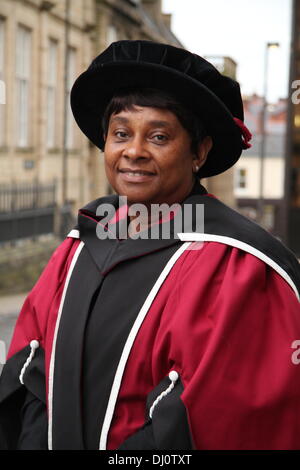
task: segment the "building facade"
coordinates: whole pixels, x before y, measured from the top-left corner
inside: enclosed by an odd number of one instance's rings
[[[61,204],[64,191],[68,200],[80,203],[88,197],[87,163],[89,156],[89,145],[74,125],[70,110],[65,104],[68,100],[71,85],[77,74],[87,66],[94,50],[94,38],[91,26],[95,26],[95,6],[92,0],[83,1],[79,0],[72,1],[72,8],[67,12],[68,1],[48,1],[32,0],[28,1],[2,0],[0,4],[0,25],[2,40],[3,71],[2,76],[6,86],[6,103],[2,108],[2,121],[0,155],[0,184],[27,183],[35,181],[41,184],[57,181],[57,201]]]
[[[0,0],[0,83],[5,85],[5,104],[0,104],[0,185],[31,182],[46,184],[54,181],[57,189],[56,196],[58,205],[70,204],[75,214],[79,207],[91,200],[107,193],[109,188],[106,180],[101,152],[89,142],[77,127],[73,118],[69,103],[70,91],[75,78],[86,69],[92,60],[113,41],[121,39],[149,39],[171,44],[181,47],[180,43],[170,30],[170,16],[162,13],[160,0]]]

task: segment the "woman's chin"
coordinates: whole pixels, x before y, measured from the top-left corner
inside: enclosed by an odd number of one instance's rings
[[[141,186],[138,188],[132,188],[124,187],[120,188],[116,191],[120,196],[124,196],[127,197],[127,203],[130,204],[139,203],[144,204],[148,206],[149,204],[154,203],[157,201],[157,196],[150,191],[147,191],[147,188],[142,188]]]

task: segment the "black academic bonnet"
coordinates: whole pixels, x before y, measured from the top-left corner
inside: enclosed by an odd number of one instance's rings
[[[239,86],[237,82],[220,74],[216,68],[203,58],[186,50],[164,44],[139,40],[135,41],[123,40],[111,44],[107,49],[94,59],[88,69],[79,76],[75,82],[71,91],[71,106],[76,122],[85,135],[100,149],[104,149],[104,143],[101,126],[101,121],[107,106],[116,91],[123,88],[155,88],[172,94],[180,102],[198,116],[205,126],[207,133],[213,140],[213,146],[204,165],[199,171],[199,176],[203,177],[212,176],[223,172],[232,166],[239,158],[243,148],[249,147],[248,140],[252,137],[243,124],[243,106]]]

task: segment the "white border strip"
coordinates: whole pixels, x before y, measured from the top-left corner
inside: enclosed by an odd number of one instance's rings
[[[211,234],[201,233],[178,233],[177,235],[181,241],[206,241],[217,242],[232,246],[240,249],[251,254],[260,259],[275,270],[290,286],[293,290],[298,300],[300,301],[300,296],[297,288],[295,284],[291,278],[285,270],[274,261],[262,252],[251,246],[239,240],[230,237]]]
[[[68,271],[58,312],[53,341],[52,346],[52,350],[49,370],[49,374],[48,407],[49,412],[48,419],[48,446],[49,450],[52,450],[52,422],[53,400],[53,384],[54,374],[55,354],[56,344],[58,331],[62,312],[67,290],[73,270],[79,256],[84,245],[84,242],[81,241],[76,250],[73,257]]]
[[[133,325],[126,342],[117,368],[108,403],[104,420],[101,432],[99,447],[100,450],[106,450],[107,438],[115,407],[124,371],[130,352],[138,332],[158,291],[176,262],[181,255],[188,247],[191,243],[184,243],[173,255],[168,262],[158,278],[146,299]]]
[[[75,229],[72,229],[67,236],[67,237],[78,238],[76,239],[80,238],[80,235],[79,230]]]

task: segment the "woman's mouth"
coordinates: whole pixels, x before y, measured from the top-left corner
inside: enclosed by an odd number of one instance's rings
[[[122,168],[124,169],[119,169],[119,173],[122,179],[128,182],[146,182],[151,179],[155,176],[155,173],[146,170],[142,170],[138,169],[139,170],[134,170],[127,168]]]

